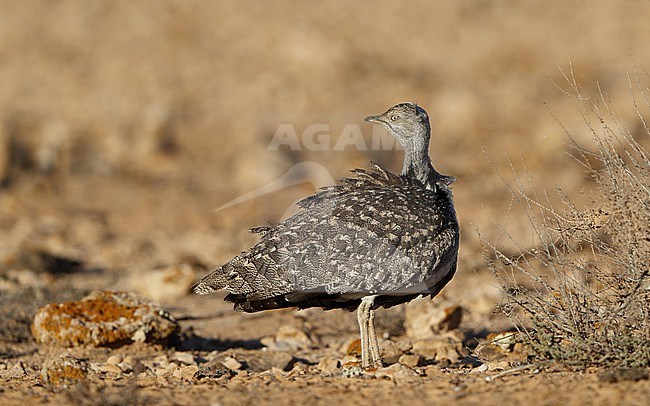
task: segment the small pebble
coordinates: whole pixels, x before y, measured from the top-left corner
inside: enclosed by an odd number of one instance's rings
[[[356,377],[360,377],[364,375],[364,369],[357,365],[353,365],[347,364],[349,365],[344,365],[341,369],[342,376],[349,378]]]
[[[195,377],[194,376],[198,370],[198,366],[194,365],[190,365],[192,366],[186,366],[180,367],[174,370],[172,374],[173,377],[178,378],[185,380],[191,380]]]
[[[169,361],[166,355],[159,355],[153,359],[154,365],[165,368],[168,365]]]
[[[122,372],[121,368],[118,366],[114,364],[105,364],[100,367],[100,371],[107,373],[121,374]]]
[[[188,352],[175,352],[174,357],[173,355],[173,360],[183,364],[189,365],[193,365],[196,364],[195,359],[193,354]]]
[[[241,369],[242,368],[242,364],[234,358],[232,357],[226,357],[222,363],[226,368],[227,368],[233,371],[237,371]]]
[[[109,356],[106,362],[107,364],[112,365],[116,365],[122,362],[122,356],[118,354],[114,354],[114,355]]]
[[[418,354],[403,354],[399,359],[399,363],[406,366],[411,367],[411,368],[419,366],[422,362],[423,361],[423,357]]]
[[[322,359],[321,359],[318,365],[319,370],[323,372],[331,372],[335,371],[340,367],[340,363],[337,359],[326,357]]]
[[[136,362],[136,360],[131,355],[127,355],[123,360],[123,363],[133,366]]]

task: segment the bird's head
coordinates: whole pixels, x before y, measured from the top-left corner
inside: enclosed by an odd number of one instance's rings
[[[425,110],[414,103],[408,102],[395,105],[382,114],[373,116],[366,117],[364,121],[381,124],[385,126],[390,134],[397,138],[403,146],[412,142],[414,137],[423,138],[427,141],[430,133],[429,117]]]

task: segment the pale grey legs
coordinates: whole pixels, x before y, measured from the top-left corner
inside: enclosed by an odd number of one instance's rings
[[[360,329],[362,354],[362,368],[382,367],[380,351],[375,329],[374,324],[374,319],[375,313],[372,308],[374,300],[376,296],[368,296],[363,298],[357,312],[358,321]]]
[[[369,314],[369,319],[368,323],[369,331],[369,342],[371,362],[372,366],[381,367],[382,363],[380,351],[374,323],[375,315],[375,311],[370,307]]]

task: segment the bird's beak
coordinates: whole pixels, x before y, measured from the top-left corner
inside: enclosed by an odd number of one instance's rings
[[[383,123],[383,120],[379,117],[381,116],[369,116],[365,118],[364,121],[374,123]]]

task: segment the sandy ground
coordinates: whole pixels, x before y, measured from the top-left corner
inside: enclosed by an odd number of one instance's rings
[[[73,1],[1,1],[0,24],[0,259],[0,399],[3,404],[147,404],[356,403],[435,403],[644,404],[650,393],[650,381],[639,376],[611,378],[602,369],[574,372],[556,365],[534,365],[488,381],[484,379],[529,362],[524,353],[481,355],[476,345],[490,334],[511,329],[510,321],[492,312],[502,296],[486,266],[478,234],[509,249],[501,224],[519,241],[530,241],[529,222],[517,208],[502,178],[512,179],[511,164],[521,174],[525,165],[536,188],[552,191],[558,184],[581,203],[591,203],[593,184],[570,156],[565,129],[585,148],[593,148],[591,136],[564,75],[572,66],[587,98],[602,88],[633,135],[649,146],[632,105],[637,69],[642,87],[647,81],[650,6],[642,2],[547,2],[377,3],[365,5],[326,1],[313,6],[295,2],[96,1],[90,4]],[[219,297],[196,297],[188,293],[191,282],[255,242],[246,229],[282,219],[295,201],[355,167],[366,167],[371,159],[397,172],[400,167],[401,151],[334,147],[350,130],[370,145],[375,133],[362,119],[408,99],[419,103],[431,113],[433,132],[431,155],[438,170],[459,177],[453,189],[461,223],[462,241],[458,274],[437,300],[441,307],[461,306],[464,317],[455,331],[472,362],[436,360],[406,371],[394,369],[352,376],[341,367],[325,372],[322,359],[351,360],[344,347],[358,334],[354,315],[340,311],[281,311],[250,315],[235,313]],[[135,344],[117,348],[65,348],[35,344],[29,327],[35,312],[46,303],[80,299],[97,288],[133,291],[157,301],[180,321],[182,340],[166,344]],[[309,335],[310,347],[285,350],[293,361],[285,368],[256,371],[244,366],[221,375],[199,369],[223,355],[252,363],[278,351],[265,349],[264,338],[275,337],[285,325]],[[92,373],[80,383],[48,384],[41,377],[44,366],[66,353],[102,370],[112,354],[144,362],[144,370]],[[392,344],[416,340],[404,325],[407,311],[402,307],[379,314],[378,328]],[[282,188],[215,212],[218,207],[287,175]],[[310,147],[304,136],[312,124],[325,124],[331,141],[321,149]],[[299,149],[268,147],[285,123],[296,131]],[[166,372],[146,367],[162,355]]]

